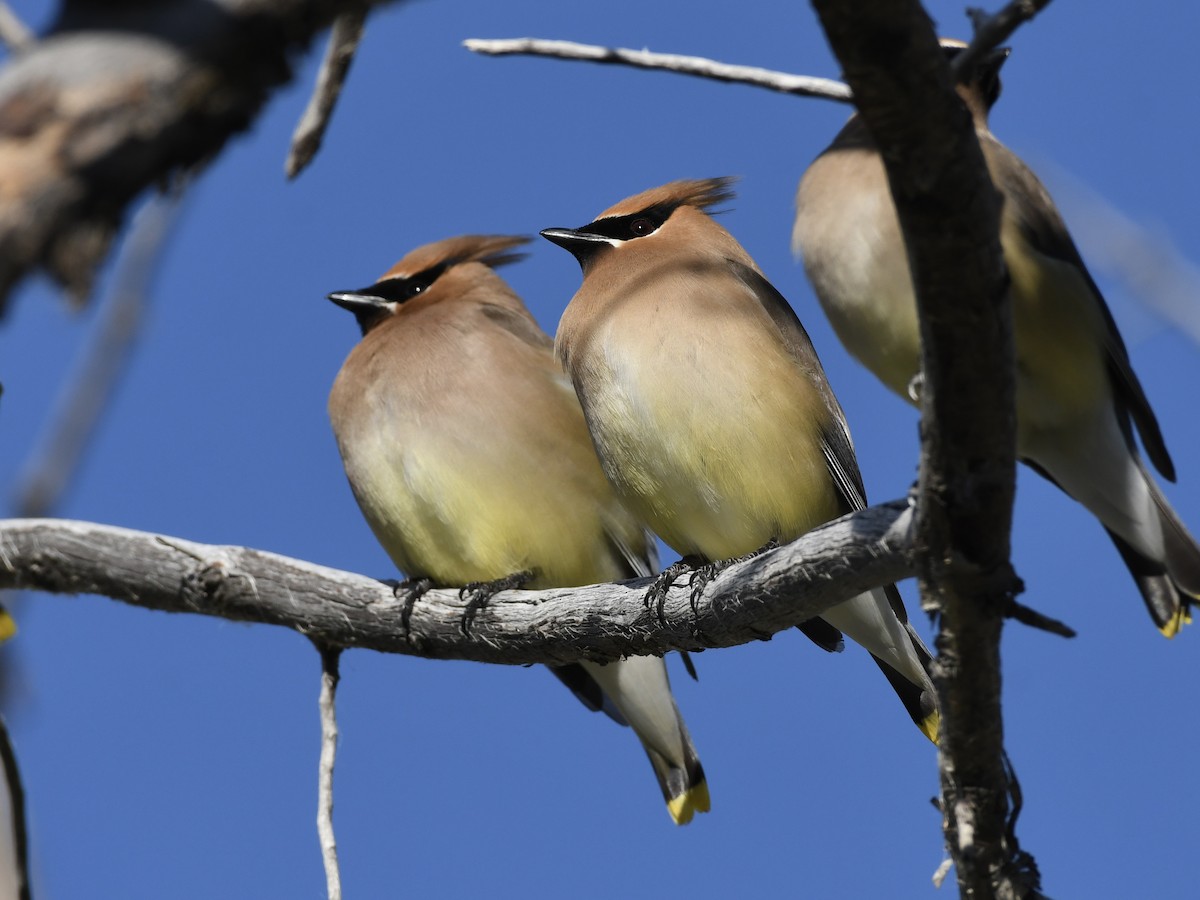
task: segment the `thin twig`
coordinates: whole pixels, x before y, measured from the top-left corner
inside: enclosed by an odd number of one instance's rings
[[[1076,630],[1060,621],[1052,618],[1018,602],[1013,600],[1007,613],[1008,617],[1029,627],[1069,639],[1077,636]]]
[[[941,888],[945,879],[953,867],[953,859],[947,856],[939,865],[932,876],[931,880],[935,888]]]
[[[342,13],[334,20],[326,50],[311,98],[295,130],[285,168],[287,178],[294,178],[307,167],[319,149],[362,36],[366,17],[366,10],[353,10]]]
[[[36,38],[34,34],[15,13],[10,7],[8,3],[0,0],[0,41],[14,54],[23,52],[31,47],[35,42]]]
[[[787,94],[821,98],[844,102],[852,102],[849,86],[832,79],[783,73],[756,67],[727,64],[699,57],[616,48],[608,48],[565,41],[530,38],[512,39],[467,39],[462,44],[470,51],[487,55],[530,55],[663,70],[726,82],[752,85]]]
[[[321,728],[321,748],[319,762],[317,828],[327,883],[328,900],[341,900],[342,894],[336,842],[333,825],[333,780],[338,734],[336,715],[336,692],[340,678],[339,669],[340,649],[318,644],[322,668],[321,687],[319,701]]]
[[[1049,4],[1052,0],[1013,0],[996,14],[989,14],[978,8],[968,8],[967,15],[972,21],[974,36],[966,50],[956,56],[952,64],[952,70],[957,78],[961,80],[964,73],[970,73],[981,58],[1004,43],[1022,24],[1032,19]]]
[[[56,410],[25,465],[14,503],[17,516],[28,517],[51,515],[76,474],[80,460],[129,363],[131,347],[140,334],[151,283],[162,248],[171,231],[178,207],[178,194],[174,193],[151,199],[138,214],[126,244],[115,284],[76,372],[61,391]]]
[[[28,832],[25,794],[15,753],[6,724],[0,716],[0,759],[9,795],[9,807],[16,871],[18,900],[30,900],[31,894],[28,859]]]

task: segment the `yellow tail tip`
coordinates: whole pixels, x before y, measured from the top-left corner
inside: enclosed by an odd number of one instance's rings
[[[16,634],[17,630],[17,626],[15,621],[7,611],[0,607],[0,643],[6,642]]]
[[[668,801],[668,810],[675,824],[682,825],[689,823],[692,819],[695,813],[706,813],[710,811],[710,797],[706,781],[701,781],[682,794]]]
[[[1159,627],[1160,632],[1167,638],[1173,638],[1182,630],[1183,626],[1192,623],[1192,618],[1190,607],[1186,604],[1182,604],[1168,620],[1164,624]]]
[[[929,715],[923,720],[917,723],[918,727],[925,736],[933,743],[937,746],[940,726],[940,714],[936,711]]]

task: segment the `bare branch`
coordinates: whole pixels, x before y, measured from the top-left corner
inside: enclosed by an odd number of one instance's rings
[[[336,717],[336,692],[340,678],[339,671],[340,649],[318,646],[322,668],[322,673],[319,706],[321,725],[321,747],[319,763],[317,828],[327,883],[327,900],[341,900],[342,892],[336,842],[333,825],[333,778],[338,736],[338,729]]]
[[[943,827],[963,898],[1036,897],[1038,889],[1037,869],[1017,845],[1008,806],[1014,784],[1003,748],[999,643],[1003,618],[1017,608],[1012,598],[1021,587],[1009,563],[1009,536],[1015,478],[1015,427],[1011,312],[999,232],[1000,199],[988,176],[971,117],[958,95],[928,15],[916,0],[814,0],[814,5],[855,96],[857,107],[882,154],[906,243],[919,308],[923,354],[922,456],[916,541],[923,606],[940,617],[935,676],[942,712],[940,751]]]
[[[366,16],[366,10],[356,10],[341,14],[335,19],[313,93],[293,135],[291,147],[285,165],[287,178],[294,178],[307,167],[318,152],[363,33]]]
[[[30,900],[31,892],[28,858],[28,831],[25,793],[15,753],[5,721],[0,716],[0,759],[7,789],[14,869],[13,874],[17,900]]]
[[[0,40],[13,54],[27,51],[35,42],[35,35],[14,12],[6,1],[0,0]]]
[[[843,102],[852,102],[851,92],[847,85],[832,79],[783,73],[756,67],[727,64],[699,57],[616,48],[608,48],[565,41],[530,38],[512,39],[466,39],[462,45],[473,52],[489,55],[531,55],[608,64],[618,64],[647,69],[657,69],[726,82],[756,86],[787,94],[828,99]]]
[[[59,23],[62,29],[8,62],[0,72],[0,190],[6,199],[0,210],[0,314],[11,288],[35,269],[41,269],[77,297],[85,298],[130,202],[143,191],[213,158],[231,136],[249,127],[272,92],[291,79],[290,58],[341,13],[389,0],[225,0],[163,4],[68,4]]]
[[[980,8],[968,8],[967,13],[973,24],[974,36],[967,49],[957,56],[951,65],[956,78],[961,79],[963,74],[971,72],[982,57],[1002,44],[1023,24],[1032,19],[1049,4],[1052,0],[1013,0],[996,14],[990,15]]]
[[[404,654],[510,664],[559,663],[735,645],[762,638],[813,617],[868,588],[908,578],[914,570],[909,533],[911,515],[904,501],[860,511],[817,529],[791,544],[728,569],[710,584],[693,613],[685,586],[671,591],[664,609],[665,625],[642,603],[650,579],[572,589],[502,592],[477,614],[469,638],[459,628],[466,605],[456,591],[432,590],[412,610],[407,641],[402,623],[405,605],[388,583],[253,549],[208,545],[110,526],[65,520],[0,520],[0,587],[27,588],[55,593],[98,594],[143,607],[172,612],[188,612],[286,626],[330,647],[361,647]]]
[[[15,507],[17,516],[32,517],[51,515],[78,469],[78,464],[128,365],[131,348],[139,335],[157,262],[175,221],[180,196],[174,194],[150,200],[139,213],[129,235],[111,296],[103,309],[77,371],[63,388],[53,416],[31,454],[18,483]]]

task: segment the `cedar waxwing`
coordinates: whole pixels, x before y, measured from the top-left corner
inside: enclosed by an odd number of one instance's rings
[[[1117,327],[1046,189],[1024,163],[990,134],[987,116],[1000,91],[999,70],[1009,51],[1000,49],[984,59],[958,91],[971,112],[988,170],[1003,199],[1001,243],[1010,277],[1016,362],[1017,455],[1090,510],[1104,525],[1138,585],[1152,618],[1163,634],[1171,638],[1190,617],[1189,606],[1200,594],[1200,549],[1143,465],[1132,434],[1135,425],[1152,463],[1170,481],[1175,471],[1153,412],[1133,370]],[[834,328],[847,349],[890,388],[911,402],[921,361],[918,319],[905,246],[881,159],[861,119],[855,114],[799,182],[793,245]],[[951,58],[967,45],[943,40]]]
[[[690,562],[713,563],[756,551],[772,541],[789,541],[825,522],[865,505],[864,491],[843,412],[830,389],[808,336],[786,300],[773,288],[744,249],[703,210],[732,197],[729,178],[674,182],[624,200],[581,229],[547,229],[541,234],[573,253],[581,265],[584,281],[562,315],[555,347],[574,383],[603,467],[627,506]],[[910,628],[898,593],[891,587],[870,592],[838,605],[801,629],[828,650],[842,631],[872,653],[922,732],[936,742],[937,714],[934,690],[925,669],[930,655]]]
[[[450,587],[497,581],[521,572],[519,582],[536,588],[575,586],[653,574],[656,551],[644,528],[616,499],[596,459],[578,402],[552,351],[552,342],[493,268],[521,257],[510,251],[528,238],[502,236],[461,236],[420,247],[403,258],[369,288],[330,294],[329,298],[355,315],[364,335],[339,372],[329,399],[329,414],[350,486],[371,529],[397,566],[411,577]],[[585,662],[551,669],[587,706],[633,727],[651,761],[672,818],[681,825],[711,806],[704,774],[681,715],[675,706],[662,657],[634,657],[607,665]]]

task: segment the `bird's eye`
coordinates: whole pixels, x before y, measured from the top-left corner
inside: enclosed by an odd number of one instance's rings
[[[647,217],[639,217],[630,222],[629,227],[632,234],[636,237],[646,236],[654,232],[657,227],[655,222],[651,219]]]

